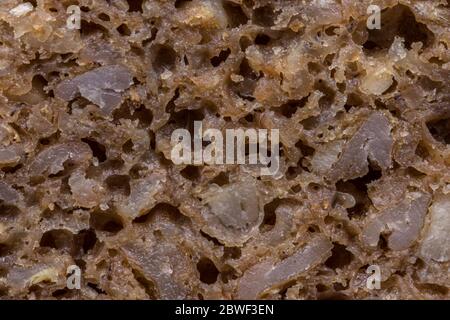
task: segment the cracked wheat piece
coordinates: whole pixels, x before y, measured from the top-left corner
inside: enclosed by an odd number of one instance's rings
[[[447,0],[362,1],[176,0],[41,0],[33,1],[5,0],[0,2],[0,299],[450,299],[450,7]],[[174,165],[170,159],[172,131],[181,128],[192,130],[194,121],[202,121],[204,129],[280,129],[280,172],[274,176],[260,176],[260,167],[249,165]],[[367,12],[370,3],[381,6],[381,29],[367,30]],[[381,289],[368,290],[366,269],[373,264],[381,268]],[[67,28],[67,7],[76,4],[82,9],[80,30]],[[67,289],[67,267],[75,265],[81,269],[81,289]]]

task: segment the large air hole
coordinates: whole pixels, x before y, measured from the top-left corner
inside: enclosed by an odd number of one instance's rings
[[[89,36],[95,34],[108,34],[108,30],[104,27],[100,25],[93,22],[89,22],[85,20],[81,20],[80,32],[82,36]]]
[[[310,74],[318,74],[323,71],[324,68],[323,68],[322,64],[316,62],[310,61],[312,62],[308,62],[307,66]]]
[[[142,3],[143,5],[143,0],[127,0],[127,1],[129,8],[128,12],[143,12]]]
[[[271,40],[271,39],[268,35],[261,33],[255,37],[254,43],[257,45],[259,45],[263,46],[268,45]]]
[[[438,92],[442,92],[444,89],[447,92],[448,89],[443,82],[431,80],[428,76],[422,76],[424,75],[420,76],[419,76],[416,82],[419,86],[421,88],[425,91],[430,92],[434,92],[432,91]]]
[[[175,8],[182,8],[187,2],[191,2],[193,0],[176,0],[174,4]]]
[[[3,278],[7,276],[9,271],[7,267],[5,266],[0,266],[0,278]],[[0,252],[0,257],[1,255],[1,254]],[[1,247],[1,243],[0,245]],[[1,251],[1,248],[0,250]]]
[[[130,177],[127,175],[112,175],[104,179],[109,191],[118,192],[128,196],[130,195]]]
[[[69,251],[72,247],[74,238],[72,233],[70,231],[62,229],[54,229],[56,230],[51,230],[44,233],[41,238],[40,242],[40,246]]]
[[[3,297],[8,298],[9,296],[9,289],[3,285],[1,286],[0,287],[0,297]]]
[[[358,95],[354,93],[350,93],[349,95],[348,93],[347,101],[344,107],[345,108],[348,113],[352,107],[359,107],[363,105],[364,104],[364,100]]]
[[[219,272],[214,263],[208,258],[204,257],[200,259],[200,260],[197,264],[197,269],[200,275],[200,278],[201,282],[208,284],[212,284],[216,282],[219,274]]]
[[[308,172],[310,172],[310,165],[311,165],[310,161],[315,152],[315,149],[307,144],[307,143],[300,139],[295,145],[295,147],[297,147],[300,152],[301,157],[300,158],[297,164],[298,167]]]
[[[160,74],[167,70],[173,70],[177,59],[177,54],[171,47],[164,45],[157,45],[153,50],[154,54],[153,55],[152,64],[155,71]]]
[[[245,52],[247,48],[251,45],[252,45],[252,40],[248,37],[246,36],[242,36],[239,41],[240,48],[242,52]]]
[[[310,117],[305,119],[301,121],[300,122],[300,123],[306,131],[307,130],[312,130],[316,128],[319,124],[319,120],[318,116],[312,116]]]
[[[173,113],[170,118],[169,123],[173,123],[177,125],[179,128],[183,128],[188,129],[190,133],[192,138],[194,135],[194,122],[197,121],[202,121],[205,117],[203,110],[199,109],[195,110],[191,110],[183,109],[183,110]]]
[[[231,266],[227,264],[225,264],[222,268],[220,274],[221,279],[224,284],[228,283],[233,280],[236,280],[238,277],[238,272]]]
[[[107,159],[106,154],[106,148],[101,144],[95,140],[90,138],[83,138],[82,141],[88,144],[92,152],[94,157],[96,157],[99,161],[100,163],[105,161]]]
[[[68,299],[73,298],[73,290],[67,289],[69,288],[65,288],[63,289],[59,289],[52,292],[52,297],[53,297],[59,300]]]
[[[227,15],[230,27],[234,28],[247,23],[249,19],[248,18],[239,5],[230,1],[224,1],[223,6]]]
[[[41,75],[35,75],[32,80],[32,83],[33,91],[43,97],[47,95],[46,89],[47,91],[48,81]]]
[[[215,177],[211,180],[211,183],[214,183],[220,186],[222,186],[230,183],[229,179],[228,174],[224,172],[221,172]]]
[[[278,108],[275,109],[275,111],[279,111],[283,116],[287,118],[291,118],[296,112],[299,109],[304,107],[307,101],[307,98],[304,98],[300,100],[290,100]]]
[[[13,248],[12,246],[8,244],[0,243],[0,258],[8,256],[12,254],[13,252]]]
[[[113,112],[113,116],[114,122],[118,125],[120,124],[120,120],[123,119],[138,120],[138,128],[146,128],[150,126],[152,122],[153,118],[152,112],[143,105],[137,105],[127,99],[120,107]]]
[[[432,283],[426,283],[424,284],[417,284],[416,286],[421,292],[425,292],[430,294],[433,295],[443,296],[443,297],[447,296],[449,292],[449,288],[443,285],[436,284]]]
[[[153,282],[149,280],[139,271],[133,268],[132,272],[134,277],[142,286],[149,297],[150,299],[154,300],[158,299],[158,291],[156,286]]]
[[[104,13],[100,13],[98,16],[99,19],[103,21],[109,22],[111,20],[109,16],[108,15]]]
[[[345,246],[338,243],[335,243],[333,248],[332,251],[332,256],[326,260],[325,265],[330,268],[333,269],[342,269],[346,266],[350,264],[354,257],[354,256],[351,252],[347,250]]]
[[[406,48],[410,49],[413,42],[423,42],[424,47],[428,47],[434,40],[434,34],[428,29],[426,25],[417,21],[413,12],[406,5],[397,5],[397,6],[384,10],[381,14],[381,29],[377,29],[369,30],[368,40],[362,46],[368,51],[374,51],[391,48],[390,47],[396,36],[402,37],[405,41]]]
[[[127,154],[131,154],[133,151],[134,145],[131,139],[128,139],[122,146],[122,151]]]
[[[75,237],[75,244],[77,248],[76,248],[79,253],[87,254],[90,250],[92,250],[97,242],[97,237],[95,231],[91,229],[87,229],[89,230],[83,230],[78,233]]]
[[[319,105],[322,111],[323,110],[327,109],[332,106],[336,95],[335,90],[334,90],[330,87],[321,79],[319,79],[314,85],[314,89],[320,91],[325,94],[319,100]]]
[[[231,82],[230,85],[235,93],[241,98],[249,101],[253,101],[255,99],[253,95],[255,87],[256,87],[257,81],[260,77],[260,75],[252,69],[247,59],[245,57],[241,63],[239,69],[238,74],[244,78],[244,80],[238,83]]]
[[[98,295],[102,295],[107,293],[106,292],[100,288],[98,284],[94,283],[92,283],[88,282],[87,285],[89,287],[95,291]]]
[[[151,125],[153,119],[153,115],[151,110],[147,109],[145,106],[141,105],[138,109],[135,110],[132,116],[133,120],[137,119],[139,122],[139,127],[143,128],[148,127]]]
[[[189,180],[194,181],[198,180],[201,176],[200,172],[200,168],[198,166],[194,166],[190,165],[191,166],[187,166],[180,172],[181,174],[184,178]]]
[[[350,218],[353,218],[365,216],[369,209],[372,203],[368,195],[368,185],[374,181],[378,180],[382,176],[382,172],[370,165],[368,174],[362,177],[350,180],[344,182],[340,180],[336,185],[336,189],[341,192],[349,194],[353,196],[356,202],[355,206],[347,209]]]
[[[123,36],[130,36],[132,33],[128,26],[125,24],[121,24],[118,28],[117,26],[117,31]]]
[[[218,239],[214,237],[209,235],[201,230],[200,231],[200,235],[206,239],[207,240],[211,242],[216,246],[223,246]]]
[[[14,166],[6,166],[1,168],[1,171],[8,174],[13,174],[17,172],[17,171],[23,167],[23,165],[22,164],[18,164]]]
[[[281,203],[282,203],[282,199],[277,198],[272,201],[264,206],[264,218],[259,228],[261,232],[266,232],[272,230],[275,225],[276,221],[276,210]]]
[[[95,211],[91,213],[90,220],[90,224],[95,230],[104,231],[115,234],[116,233],[123,229],[123,224],[122,220],[119,215],[110,210],[108,211]]]
[[[253,13],[253,17],[252,18],[254,23],[261,26],[265,26],[268,27],[273,26],[277,15],[276,14],[272,5],[267,5],[265,6],[256,8]]]
[[[417,146],[415,151],[415,155],[416,155],[421,158],[425,160],[431,156],[429,150],[428,151],[428,146],[422,141],[420,141]]]
[[[169,217],[172,221],[180,221],[186,218],[186,217],[182,215],[178,208],[169,204],[165,203],[159,203],[148,212],[138,217],[133,220],[133,223],[142,223],[142,224],[150,222],[155,216],[158,217],[165,215]]]
[[[6,204],[1,201],[0,202],[0,220],[6,220],[13,219],[20,214],[20,209],[13,205]]]
[[[446,145],[450,145],[450,118],[445,118],[443,119],[439,119],[431,121],[427,123],[427,127],[430,133],[436,141],[440,142]]]
[[[76,165],[77,164],[73,161],[69,159],[70,160],[66,160],[63,164],[63,170],[53,174],[49,174],[48,177],[51,178],[61,178],[65,177],[72,172]],[[62,188],[65,186],[61,186]]]
[[[212,66],[217,67],[221,65],[222,63],[226,61],[231,52],[230,48],[225,50],[222,50],[219,54],[219,55],[212,58],[210,60]]]
[[[138,163],[139,164],[132,165],[134,166],[130,169],[129,174],[132,180],[133,179],[138,179],[142,177],[143,172],[145,172],[146,168]]]

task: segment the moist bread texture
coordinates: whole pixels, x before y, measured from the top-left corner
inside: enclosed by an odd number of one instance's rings
[[[0,299],[450,299],[450,7],[447,0],[385,0],[381,1],[327,0],[127,0],[1,0],[0,5]],[[278,129],[280,134],[280,174],[261,177],[259,165],[175,165],[171,160],[171,133],[178,128],[192,130],[194,121],[202,121],[204,129]],[[377,4],[381,10],[381,29],[367,29],[368,7]],[[75,265],[81,269],[81,289],[67,288],[67,268]],[[367,288],[370,266],[378,266],[381,273],[381,288]],[[81,9],[80,29],[70,29],[72,11],[67,11],[73,4]]]

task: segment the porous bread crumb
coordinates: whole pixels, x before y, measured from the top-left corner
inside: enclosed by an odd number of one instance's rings
[[[450,134],[450,8],[441,0],[374,1],[164,0],[41,0],[29,2],[0,0],[0,299],[446,299],[450,298],[449,256]],[[192,131],[194,121],[202,121],[204,129],[278,129],[280,134],[280,170],[276,176],[262,176],[258,165],[176,165],[170,160],[172,131],[183,128]],[[72,265],[81,267],[81,289],[68,290],[65,272]],[[381,29],[367,30],[368,5],[381,6]],[[382,281],[379,291],[367,288],[368,267],[380,266]],[[81,30],[68,28],[68,6],[80,6]]]

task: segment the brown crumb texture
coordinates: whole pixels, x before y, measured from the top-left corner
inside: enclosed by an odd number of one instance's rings
[[[113,0],[39,0],[35,1],[1,0],[0,5],[0,299],[450,299],[450,6],[447,0],[305,0]],[[262,176],[258,167],[250,165],[175,165],[171,160],[171,133],[182,127],[192,132],[194,120],[203,121],[203,129],[280,129],[280,175]],[[381,30],[367,29],[367,8],[373,3],[381,8]],[[68,6],[79,5],[81,13],[81,29],[67,29]],[[67,288],[67,267],[74,265],[81,269],[81,289]],[[381,269],[381,288],[367,288],[368,268],[375,265]],[[14,9],[23,4],[28,11],[18,12]]]

